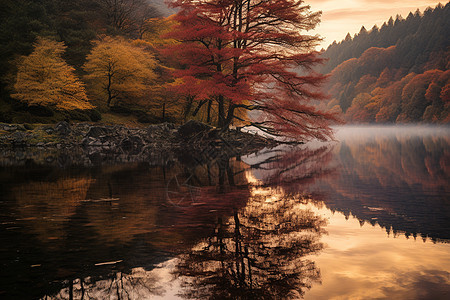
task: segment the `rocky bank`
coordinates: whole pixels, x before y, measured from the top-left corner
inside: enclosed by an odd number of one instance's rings
[[[60,165],[79,164],[86,165],[115,162],[135,162],[140,161],[160,165],[179,156],[197,161],[206,161],[225,156],[230,157],[248,154],[266,147],[276,146],[276,141],[256,135],[236,130],[220,130],[205,124],[194,121],[190,121],[180,126],[169,123],[151,125],[146,128],[130,128],[119,125],[96,125],[84,123],[72,124],[61,122],[54,125],[47,125],[35,126],[16,124],[0,124],[0,165],[10,165],[24,163],[30,160],[46,163],[56,163]]]

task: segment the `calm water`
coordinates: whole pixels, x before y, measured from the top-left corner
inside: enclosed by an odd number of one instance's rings
[[[74,161],[56,153],[2,153],[0,160],[0,299],[237,299],[450,299],[450,129],[445,127],[345,127],[337,131],[337,143],[313,143],[297,147],[279,147],[243,157],[210,157],[210,161],[201,161],[185,154],[182,158],[151,162],[119,163],[112,160],[100,160],[95,153]]]

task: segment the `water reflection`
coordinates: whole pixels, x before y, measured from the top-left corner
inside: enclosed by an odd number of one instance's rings
[[[294,299],[369,298],[441,298],[450,288],[448,254],[449,240],[449,131],[391,131],[366,129],[354,129],[337,132],[341,142],[293,147],[282,146],[243,157],[232,157],[218,153],[183,155],[148,162],[118,163],[83,159],[56,165],[57,158],[46,164],[46,159],[21,161],[17,166],[10,157],[0,170],[0,299],[100,299],[193,298],[200,299],[235,298],[277,299],[281,297]],[[406,239],[397,233],[432,238],[437,244]]]
[[[126,295],[133,286],[145,287],[148,291],[159,291],[146,285],[147,280],[136,280],[136,268],[141,268],[145,271],[153,269],[155,265],[187,249],[207,234],[218,216],[226,216],[245,205],[249,194],[246,178],[242,172],[247,166],[235,159],[211,161],[208,165],[199,164],[187,165],[173,161],[160,166],[153,166],[143,163],[108,165],[86,168],[82,167],[54,168],[29,162],[26,169],[19,167],[7,167],[2,169],[1,178],[7,178],[3,181],[0,204],[1,232],[1,250],[0,294],[2,298],[19,299],[38,298],[44,295],[53,295],[62,289],[71,297],[76,294],[80,296],[99,293],[97,282],[110,281],[104,286],[119,286],[124,289],[120,294]],[[186,189],[196,190],[191,197],[186,197]],[[33,286],[29,289],[23,289],[24,282]]]
[[[187,253],[180,256],[180,263],[176,266],[175,274],[182,277],[184,289],[182,294],[185,298],[202,299],[273,299],[282,296],[286,299],[299,299],[313,283],[320,280],[320,272],[313,262],[304,256],[319,252],[323,246],[320,242],[320,237],[325,232],[322,228],[326,223],[324,219],[317,216],[312,211],[297,208],[302,202],[300,198],[286,197],[280,191],[268,188],[255,187],[251,191],[251,196],[245,208],[234,212],[233,216],[228,219],[218,218],[213,233],[203,240]]]
[[[450,150],[450,129],[446,127],[406,127],[402,128],[390,127],[351,127],[338,131],[337,137],[341,142],[335,145],[333,165],[338,166],[336,176],[327,178],[310,187],[309,191],[319,191],[327,196],[323,199],[328,208],[334,211],[340,211],[347,216],[352,215],[357,217],[361,223],[380,224],[389,233],[396,235],[401,232],[409,236],[429,237],[435,241],[450,239]]]

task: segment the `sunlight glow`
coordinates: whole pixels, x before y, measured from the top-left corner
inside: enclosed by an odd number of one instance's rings
[[[344,39],[348,32],[353,36],[359,32],[362,25],[369,31],[375,24],[379,27],[392,16],[395,20],[396,15],[399,14],[405,19],[410,12],[415,12],[418,7],[422,13],[428,7],[435,7],[440,1],[422,0],[409,0],[405,1],[393,0],[378,0],[374,1],[364,0],[345,0],[341,1],[321,0],[309,0],[305,3],[310,4],[313,11],[323,11],[322,20],[315,32],[325,38],[320,47],[325,48],[335,40],[338,42]],[[443,5],[446,5],[444,0]]]

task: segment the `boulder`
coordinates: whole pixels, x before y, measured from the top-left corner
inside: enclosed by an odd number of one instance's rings
[[[137,135],[133,135],[125,138],[120,142],[120,147],[124,152],[132,154],[139,153],[143,147],[144,143],[142,139],[138,136]]]
[[[18,129],[17,125],[11,124],[12,125],[4,124],[3,125],[3,130],[10,132],[13,132],[17,130]]]
[[[61,136],[66,136],[70,134],[71,133],[71,129],[69,124],[65,121],[63,121],[56,124],[55,129]]]
[[[211,126],[197,121],[191,120],[184,124],[179,127],[178,132],[179,136],[185,139],[188,139],[196,135],[207,132],[211,131],[214,127]]]
[[[53,134],[55,131],[54,127],[52,126],[44,126],[43,129],[47,134]]]
[[[91,126],[89,130],[86,135],[86,137],[98,138],[102,136],[110,134],[111,130],[109,128],[98,126]]]

